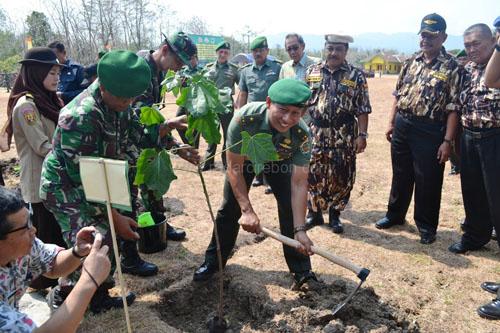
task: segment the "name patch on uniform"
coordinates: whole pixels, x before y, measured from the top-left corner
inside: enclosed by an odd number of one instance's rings
[[[448,75],[442,72],[439,72],[435,71],[431,73],[431,76],[439,80],[443,81],[447,81],[448,79]]]
[[[341,80],[340,84],[343,85],[347,86],[351,88],[355,88],[356,84],[355,82],[351,80],[350,80],[345,79]]]

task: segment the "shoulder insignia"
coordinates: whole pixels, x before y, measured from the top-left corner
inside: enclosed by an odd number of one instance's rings
[[[34,97],[31,93],[27,93],[25,94],[26,98],[27,99],[28,99],[32,101],[34,101]]]
[[[23,107],[22,107],[19,112],[23,115],[23,117],[25,120],[29,125],[33,125],[35,123],[37,115],[35,110],[31,105],[27,105]]]
[[[311,141],[310,143],[307,139],[307,141],[304,141],[300,146],[300,148],[301,152],[305,153],[309,153],[311,150]]]

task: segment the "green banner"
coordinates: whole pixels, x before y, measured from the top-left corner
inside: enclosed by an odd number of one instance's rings
[[[222,36],[204,35],[189,34],[189,37],[193,40],[197,47],[198,51],[198,57],[201,62],[208,62],[216,60],[217,56],[216,55],[215,49],[218,44],[224,41],[224,39]]]

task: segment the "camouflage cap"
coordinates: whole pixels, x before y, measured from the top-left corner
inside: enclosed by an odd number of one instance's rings
[[[182,61],[185,65],[189,66],[191,58],[197,53],[197,47],[193,41],[188,35],[181,31],[180,31],[165,39],[170,48]]]
[[[307,85],[303,82],[298,80],[292,79],[283,79],[279,80],[272,84],[268,91],[268,95],[272,102],[279,104],[286,105],[292,105],[303,106],[305,102],[309,99],[311,95],[311,91]]]
[[[440,32],[445,32],[446,30],[446,22],[443,17],[438,14],[434,13],[426,15],[421,22],[421,26],[420,30],[418,34],[420,34],[425,31],[434,34],[436,34]]]
[[[98,64],[97,71],[100,83],[113,95],[117,97],[123,97],[130,98],[135,97],[141,94],[149,87],[151,79],[151,71],[149,66],[145,60],[134,53],[126,50],[119,50],[106,53],[101,59]]]
[[[250,45],[250,49],[253,50],[259,48],[268,48],[267,38],[263,36],[258,36],[260,37],[257,37],[252,41]]]
[[[353,43],[353,37],[352,37],[348,35],[330,34],[326,34],[325,37],[325,41],[328,43],[340,43],[344,44]]]
[[[230,50],[231,49],[230,47],[230,43],[228,42],[222,41],[224,42],[222,42],[217,45],[215,50],[216,52],[221,49],[226,49]]]

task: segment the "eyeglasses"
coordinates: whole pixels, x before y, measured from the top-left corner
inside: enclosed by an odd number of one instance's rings
[[[287,47],[286,50],[287,52],[296,51],[300,48],[299,45],[292,45],[294,46]]]
[[[29,230],[33,228],[33,226],[32,222],[30,218],[29,217],[27,223],[23,226],[9,231],[5,233],[5,235],[19,231],[26,229]]]

